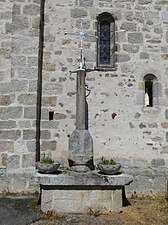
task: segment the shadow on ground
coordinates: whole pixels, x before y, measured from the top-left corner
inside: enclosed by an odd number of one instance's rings
[[[1,196],[0,199],[0,225],[12,225],[10,224],[19,225],[28,225],[40,219],[40,209],[41,208],[37,207],[37,198],[33,196],[8,196]]]

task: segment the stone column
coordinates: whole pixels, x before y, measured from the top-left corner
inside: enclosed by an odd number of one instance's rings
[[[86,114],[85,93],[85,80],[86,72],[82,70],[78,70],[80,71],[77,71],[76,86],[76,129],[79,130],[84,130],[87,128],[85,127],[86,121]]]
[[[86,130],[86,106],[85,85],[85,78],[86,74],[85,70],[78,70],[77,73],[77,85],[76,90],[77,88],[76,95],[76,128],[72,133],[70,136],[69,140],[68,157],[69,165],[70,167],[74,166],[76,171],[77,170],[87,171],[88,168],[93,170],[93,141],[91,136],[88,130]]]

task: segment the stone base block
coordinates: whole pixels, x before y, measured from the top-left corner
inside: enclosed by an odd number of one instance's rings
[[[43,212],[52,211],[52,210],[60,213],[78,213],[97,212],[101,213],[116,212],[120,212],[122,209],[122,189],[110,190],[48,190],[42,189],[41,204],[41,209]]]
[[[41,174],[37,173],[36,176],[37,181],[40,185],[41,189],[41,209],[43,212],[52,211],[52,210],[61,213],[85,213],[90,211],[93,212],[107,213],[112,211],[117,212],[121,211],[123,205],[124,189],[125,185],[129,185],[133,180],[132,176],[126,174],[112,175],[103,175],[96,172],[81,173],[69,172],[64,173],[52,174]]]

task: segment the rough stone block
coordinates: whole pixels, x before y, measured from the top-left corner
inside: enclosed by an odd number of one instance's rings
[[[168,120],[168,109],[166,109],[165,112],[165,119]]]
[[[15,66],[26,66],[26,57],[24,56],[13,56],[12,59],[12,65]]]
[[[50,139],[51,135],[50,131],[48,130],[42,130],[41,133],[41,139]]]
[[[137,29],[137,25],[135,23],[127,22],[123,22],[121,25],[121,29],[125,30],[126,31],[136,31]]]
[[[43,66],[43,70],[50,71],[55,71],[56,69],[56,65],[54,64],[48,63],[44,63]]]
[[[130,60],[130,56],[127,54],[122,53],[118,53],[117,56],[117,61],[118,63],[125,62],[129,61]]]
[[[168,128],[168,122],[162,122],[161,125],[162,128]]]
[[[0,129],[9,129],[16,128],[16,122],[12,120],[7,120],[9,121],[1,121],[0,124]]]
[[[152,2],[152,0],[138,0],[138,3],[141,4],[148,4]]]
[[[43,87],[43,91],[44,95],[55,95],[62,94],[63,86],[61,82],[61,84],[59,83],[60,84],[56,83],[44,83]]]
[[[67,118],[67,115],[60,113],[54,113],[54,118],[55,120],[59,120]]]
[[[23,140],[31,140],[36,138],[36,131],[34,130],[23,130]]]
[[[12,170],[20,168],[20,156],[18,155],[11,155],[13,156],[9,156],[7,159],[7,169],[11,169]]]
[[[15,15],[20,14],[21,11],[20,7],[21,8],[19,4],[14,4],[13,7],[13,14]]]
[[[14,142],[12,141],[0,141],[0,152],[8,152],[6,151],[10,152],[13,152],[14,148]]]
[[[26,80],[12,80],[12,90],[15,92],[27,92],[28,88],[28,81]]]
[[[19,140],[17,139],[21,138],[21,131],[19,130],[1,130],[0,133],[0,139],[5,140],[5,139],[14,140]]]
[[[165,166],[165,160],[163,159],[158,159],[160,158],[156,159],[152,159],[151,164],[151,165],[156,166]]]
[[[166,145],[167,146],[163,146],[162,149],[161,154],[168,154],[168,146]]]
[[[35,4],[28,4],[30,5],[25,5],[23,8],[23,13],[27,15],[38,15],[40,11],[39,5]]]
[[[51,150],[52,151],[56,150],[56,148],[57,142],[53,140],[54,141],[42,141],[41,148],[42,151]]]
[[[149,54],[145,52],[141,52],[140,55],[140,59],[149,59]]]
[[[137,45],[123,44],[123,50],[131,53],[138,53],[139,51],[139,47],[141,46]]]
[[[71,9],[71,17],[74,18],[82,18],[87,16],[88,14],[86,10],[78,8],[74,8],[76,9]]]
[[[37,90],[37,80],[30,80],[29,83],[28,91],[31,92],[36,92]]]
[[[3,94],[8,94],[12,92],[12,87],[11,83],[7,82],[3,82],[5,83],[0,83],[0,94],[5,95]]]
[[[29,25],[29,22],[27,17],[25,16],[14,16],[13,19],[13,24],[12,22],[13,26],[12,27],[13,31],[24,30],[24,29],[28,29]]]
[[[52,121],[41,121],[41,128],[46,129],[58,129],[59,123],[59,122],[51,120]]]
[[[38,66],[38,58],[36,57],[28,57],[28,66],[30,67],[34,67]]]
[[[7,59],[10,59],[11,55],[11,50],[8,48],[0,48],[0,55]]]
[[[93,6],[93,0],[79,0],[79,6],[85,6],[83,7],[89,6]]]
[[[15,176],[13,180],[12,178],[12,186],[11,190],[12,192],[16,192],[17,189],[17,192],[22,192],[26,189],[27,185],[27,179],[24,178],[26,177],[24,177],[20,174],[19,174]]]
[[[116,42],[120,43],[125,42],[126,42],[126,36],[125,32],[121,31],[123,32],[117,32],[116,35]]]
[[[18,75],[20,78],[31,79],[35,79],[33,78],[37,77],[37,68],[23,67],[25,68],[19,68],[18,71]]]
[[[17,99],[20,104],[23,105],[36,105],[37,95],[38,94],[23,94],[19,95]]]
[[[55,96],[51,96],[47,97],[43,97],[42,100],[42,106],[56,106],[57,101],[57,97]]]
[[[42,196],[46,195],[45,199],[45,203],[43,207],[43,201],[42,204],[42,208],[41,206],[42,211],[46,210],[49,211],[54,210],[52,211],[67,213],[86,213],[90,211],[90,210],[94,212],[106,213],[114,211],[115,212],[120,212],[122,209],[122,190],[54,190],[53,193],[52,204],[48,201],[46,201],[47,197],[49,191],[45,190],[42,190],[43,194]]]
[[[24,121],[19,121],[19,128],[30,128],[31,126],[31,124],[29,120],[22,120]]]
[[[35,152],[36,150],[36,141],[34,140],[29,140],[31,141],[26,141],[26,145],[29,152]]]
[[[153,97],[162,97],[163,93],[162,87],[162,83],[160,82],[154,82],[153,85]]]
[[[11,95],[1,95],[0,98],[0,105],[2,106],[6,106],[10,105],[13,101]]]
[[[139,32],[134,32],[136,33],[128,33],[128,42],[132,44],[139,44],[143,43],[143,34]]]
[[[22,167],[24,168],[27,167],[25,168],[30,167],[34,167],[35,165],[35,154],[31,154],[33,153],[29,154],[24,154],[22,158]]]

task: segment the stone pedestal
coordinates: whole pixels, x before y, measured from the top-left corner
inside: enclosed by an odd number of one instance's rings
[[[52,210],[61,213],[86,213],[90,211],[95,212],[105,213],[112,212],[118,212],[122,210],[123,204],[123,196],[124,186],[130,184],[133,180],[132,176],[124,174],[107,176],[108,175],[102,175],[95,172],[91,172],[80,174],[74,172],[70,172],[65,174],[52,175],[42,174],[37,173],[36,178],[37,182],[41,185],[41,209],[43,212],[52,211]]]
[[[84,165],[85,165],[92,170],[93,170],[93,141],[91,136],[88,130],[74,130],[69,139],[69,147],[68,156],[69,166]]]

